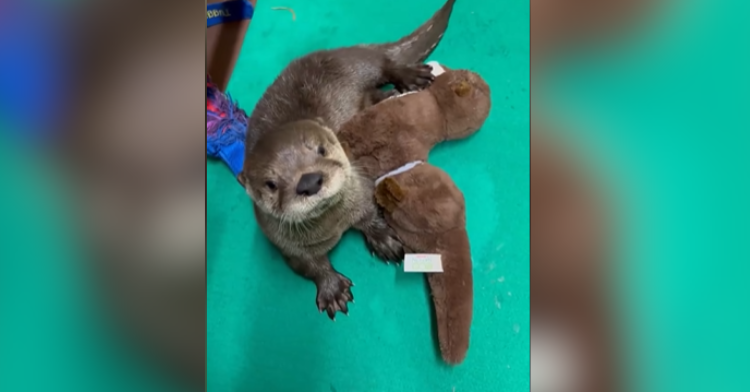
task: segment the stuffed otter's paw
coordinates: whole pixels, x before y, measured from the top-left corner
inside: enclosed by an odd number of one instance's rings
[[[424,64],[416,64],[409,66],[405,66],[394,69],[390,79],[396,90],[400,92],[416,91],[427,87],[435,80],[435,75],[433,75],[431,66]]]
[[[404,249],[401,241],[396,234],[387,224],[384,220],[378,219],[365,230],[363,232],[368,249],[379,258],[387,262],[392,261],[397,263],[402,261],[404,256]]]
[[[349,279],[336,272],[331,272],[316,282],[317,290],[317,295],[316,302],[320,312],[326,311],[329,317],[334,321],[337,310],[348,315],[348,308],[347,303],[353,301],[353,295],[350,289],[353,285]]]

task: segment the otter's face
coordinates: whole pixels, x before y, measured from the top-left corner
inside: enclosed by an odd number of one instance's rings
[[[262,137],[246,158],[243,171],[238,177],[250,197],[261,210],[279,219],[290,222],[299,222],[320,215],[337,200],[342,188],[352,172],[349,160],[333,132],[316,121],[307,120],[288,124],[277,130]]]

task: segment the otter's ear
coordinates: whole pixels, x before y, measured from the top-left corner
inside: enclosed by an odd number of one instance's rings
[[[451,87],[453,91],[456,95],[460,97],[464,97],[468,95],[471,91],[472,87],[467,81],[463,80],[459,81],[461,82],[454,83]]]
[[[243,188],[246,187],[247,182],[247,178],[243,170],[242,172],[241,170],[237,177],[237,180],[239,183]]]
[[[325,121],[322,117],[317,117],[313,120],[315,122],[319,125],[323,127],[328,127]]]

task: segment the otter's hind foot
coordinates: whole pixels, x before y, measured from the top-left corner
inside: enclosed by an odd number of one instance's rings
[[[403,93],[403,92],[414,91],[426,88],[434,81],[435,77],[432,73],[432,66],[425,64],[414,64],[416,65],[404,66],[397,66],[388,71],[388,76],[389,82],[393,84],[396,90]]]
[[[403,245],[397,234],[390,227],[382,217],[376,215],[376,217],[363,226],[358,228],[362,232],[365,237],[366,244],[371,253],[375,254],[379,258],[387,262],[392,261],[397,263],[402,261],[404,256],[404,250]]]
[[[334,271],[332,271],[316,281],[317,293],[316,303],[320,312],[326,311],[331,320],[335,320],[336,312],[341,312],[348,315],[348,308],[347,303],[353,301],[353,295],[351,292],[352,283],[349,279]]]

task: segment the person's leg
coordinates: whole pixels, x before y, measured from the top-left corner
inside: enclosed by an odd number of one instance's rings
[[[225,91],[231,77],[243,43],[250,21],[246,18],[245,20],[225,22],[207,28],[206,35],[206,57],[207,71],[211,77],[213,82],[223,91]],[[222,3],[225,1],[219,0],[207,0],[208,5]],[[254,9],[257,0],[248,0]]]

